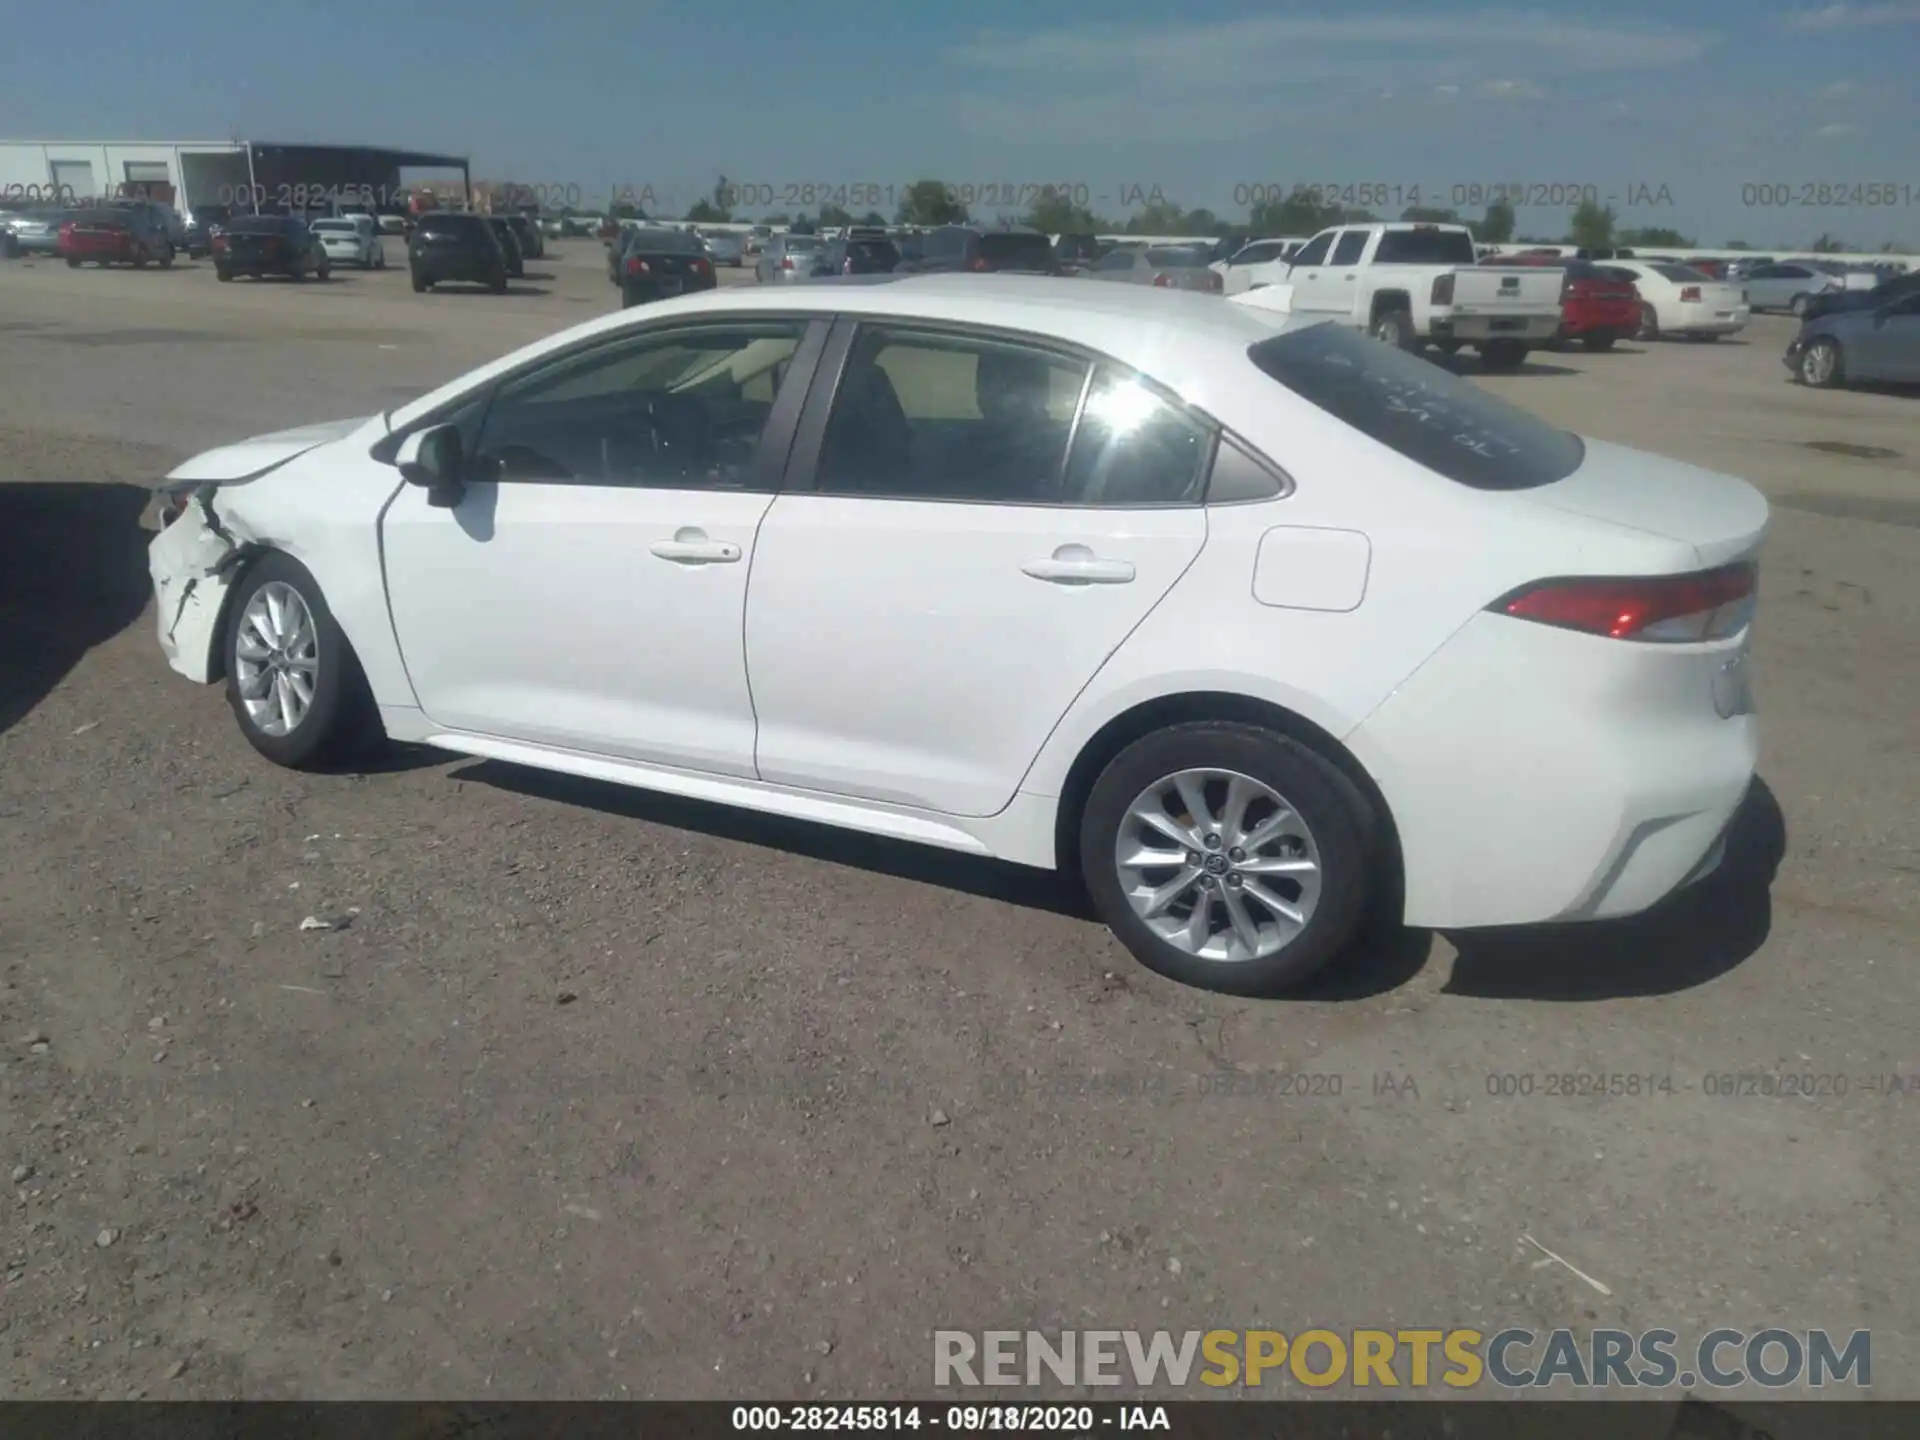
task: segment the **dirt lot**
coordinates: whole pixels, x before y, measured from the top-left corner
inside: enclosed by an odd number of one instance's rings
[[[1552,357],[1491,385],[1561,423],[1749,476],[1777,502],[1758,637],[1765,776],[1725,874],[1665,915],[1576,934],[1407,935],[1311,999],[1247,1004],[1178,989],[1143,971],[1044,876],[457,758],[398,753],[378,772],[316,779],[271,769],[243,743],[220,695],[172,676],[154,646],[137,516],[147,484],[190,451],[256,431],[382,408],[614,302],[592,242],[572,242],[508,296],[409,293],[403,269],[315,285],[216,283],[206,264],[143,273],[0,265],[0,1173],[0,1395],[19,1397],[902,1397],[932,1390],[932,1329],[1465,1325],[1872,1328],[1876,1394],[1920,1397],[1920,1309],[1902,1217],[1920,1183],[1920,1096],[1871,1091],[1871,1076],[1918,1077],[1920,874],[1920,400],[1793,388],[1778,360],[1790,327],[1767,318],[1736,341]],[[1549,1098],[1553,1074],[1668,1077],[1672,1087],[1631,1099]],[[1819,1095],[1710,1094],[1710,1075],[1813,1076]],[[1612,1292],[1539,1259],[1534,1236]],[[1532,1076],[1533,1094],[1496,1098],[1503,1076]]]

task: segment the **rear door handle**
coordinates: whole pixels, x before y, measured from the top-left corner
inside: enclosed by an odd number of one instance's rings
[[[654,556],[677,563],[690,565],[738,562],[742,557],[741,547],[733,543],[710,541],[702,530],[692,527],[686,527],[677,531],[673,539],[655,542],[649,549]]]
[[[1135,566],[1130,562],[1100,559],[1084,546],[1061,546],[1049,559],[1030,562],[1022,566],[1023,573],[1034,578],[1052,583],[1074,585],[1130,583],[1135,577]]]

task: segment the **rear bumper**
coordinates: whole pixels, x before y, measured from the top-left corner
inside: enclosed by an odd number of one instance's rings
[[[1561,329],[1561,314],[1557,311],[1514,316],[1493,314],[1454,314],[1434,317],[1430,323],[1432,338],[1474,343],[1485,341],[1516,341],[1541,346],[1551,341]]]
[[[1640,913],[1712,868],[1715,850],[1753,781],[1758,759],[1758,729],[1746,683],[1745,639],[1713,645],[1658,646],[1623,643],[1485,613],[1476,617],[1348,738],[1349,747],[1381,787],[1400,835],[1406,871],[1406,923],[1445,929],[1611,918]]]
[[[1663,329],[1682,334],[1731,334],[1745,328],[1751,318],[1751,308],[1746,305],[1735,306],[1730,310],[1717,310],[1708,306],[1683,305],[1679,307],[1677,321],[1672,324],[1663,324]]]
[[[1600,333],[1630,334],[1639,328],[1638,305],[1631,302],[1623,306],[1603,306],[1587,305],[1564,307],[1562,323],[1564,331],[1569,336],[1577,337]]]

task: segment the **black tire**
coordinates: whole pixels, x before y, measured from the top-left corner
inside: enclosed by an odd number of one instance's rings
[[[69,268],[79,268],[82,263],[81,258],[69,256],[66,262]]]
[[[1369,837],[1376,829],[1363,797],[1339,770],[1312,750],[1276,732],[1245,724],[1198,721],[1157,731],[1133,743],[1112,760],[1093,786],[1080,821],[1079,860],[1082,878],[1097,913],[1142,964],[1180,983],[1230,994],[1269,996],[1295,988],[1335,961],[1360,933],[1375,867]],[[1113,859],[1128,807],[1149,785],[1181,771],[1201,768],[1229,771],[1253,778],[1282,796],[1309,829],[1319,853],[1321,884],[1319,899],[1303,930],[1271,956],[1237,961],[1203,959],[1162,938],[1132,909]]]
[[[159,260],[160,268],[167,269],[172,268],[177,254],[170,243]]]
[[[1399,308],[1390,308],[1382,311],[1375,316],[1370,331],[1372,337],[1403,351],[1416,351],[1422,347],[1409,311]]]
[[[412,288],[415,293],[424,293],[430,289],[431,282],[426,279],[417,272],[413,272],[411,279]]]
[[[1583,345],[1590,352],[1604,352],[1612,349],[1620,337],[1613,331],[1597,331],[1583,337]]]
[[[327,263],[323,263],[315,270],[315,278],[322,282],[330,282],[331,276],[331,266]]]
[[[234,277],[232,271],[225,267],[216,267],[216,273],[217,279],[221,282],[231,282]]]
[[[1823,336],[1812,340],[1798,358],[1796,377],[1804,384],[1813,388],[1830,389],[1844,388],[1845,382],[1844,351],[1837,340]],[[1825,369],[1823,378],[1814,378],[1820,373],[1820,367],[1809,363],[1816,352],[1831,355],[1831,366]]]
[[[365,677],[346,637],[334,619],[317,582],[303,565],[283,553],[269,552],[246,570],[231,598],[222,651],[229,703],[248,742],[263,756],[281,766],[298,770],[322,770],[364,751],[379,734],[377,715]],[[300,719],[285,735],[269,735],[249,717],[241,690],[236,650],[247,605],[262,588],[275,581],[295,589],[310,614],[315,635],[317,667],[310,704]]]
[[[1648,342],[1660,340],[1661,336],[1657,312],[1652,304],[1643,302],[1641,309],[1641,320],[1636,338]]]
[[[495,294],[506,294],[508,287],[507,279],[504,275],[491,279],[488,283],[490,291]]]
[[[1721,339],[1721,335],[1715,332],[1689,334],[1688,339],[1694,343],[1716,343]]]
[[[1508,340],[1496,341],[1489,340],[1478,347],[1482,369],[1495,373],[1514,373],[1523,367],[1529,349],[1524,342]]]

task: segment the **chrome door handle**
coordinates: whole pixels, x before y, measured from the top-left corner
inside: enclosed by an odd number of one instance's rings
[[[1023,573],[1033,578],[1053,583],[1074,585],[1130,583],[1135,577],[1135,566],[1130,562],[1099,559],[1083,546],[1063,546],[1050,559],[1026,563],[1022,568]]]
[[[710,541],[700,529],[690,527],[679,530],[673,539],[655,542],[649,549],[655,557],[683,564],[735,563],[743,557],[741,547],[733,543]]]

